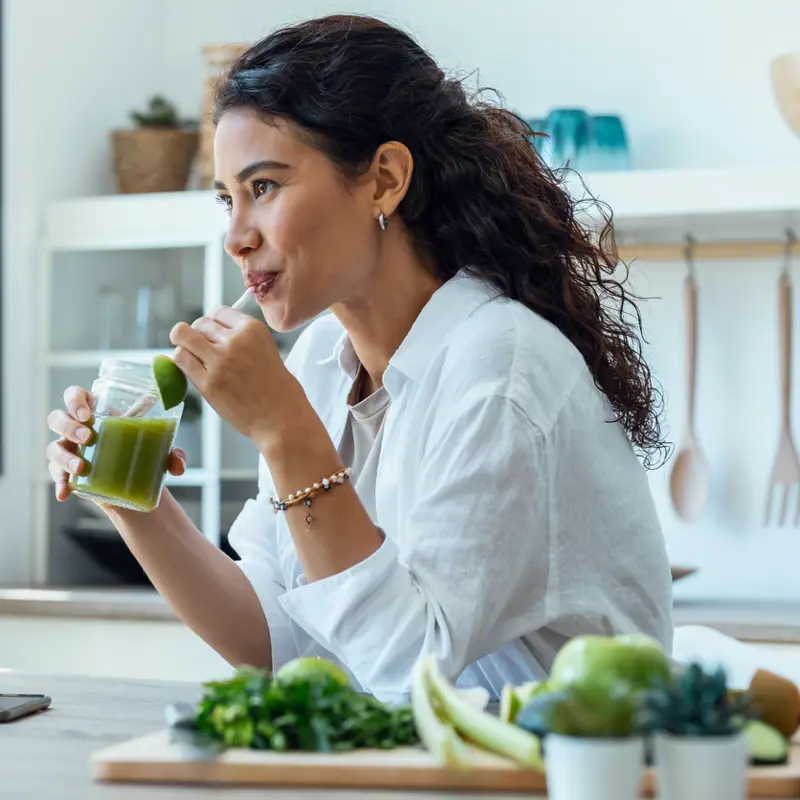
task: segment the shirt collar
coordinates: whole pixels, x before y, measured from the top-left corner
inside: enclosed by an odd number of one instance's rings
[[[484,279],[470,274],[462,269],[452,278],[447,281],[435,292],[419,314],[405,338],[390,360],[385,381],[392,370],[396,370],[410,380],[419,381],[436,352],[434,344],[440,342],[461,322],[467,318],[479,307],[500,294],[500,290],[492,286]],[[330,355],[317,362],[320,366],[337,361],[342,371],[353,380],[360,364],[348,334],[345,330],[335,344]]]

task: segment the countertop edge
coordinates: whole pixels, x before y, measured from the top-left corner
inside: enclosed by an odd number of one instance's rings
[[[153,589],[84,587],[78,588],[0,588],[0,616],[24,616],[46,618],[165,622],[179,622],[178,617],[164,599]],[[721,602],[705,601],[685,602],[677,601],[673,609],[673,622],[675,626],[700,626],[712,628],[724,634],[745,642],[786,645],[800,645],[800,603],[771,601],[751,601]]]
[[[83,619],[145,621],[178,621],[178,617],[164,600],[154,591],[111,590],[27,589],[0,589],[0,616],[26,616]]]

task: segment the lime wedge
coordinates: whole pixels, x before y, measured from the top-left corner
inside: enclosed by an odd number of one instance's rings
[[[154,357],[152,367],[154,376],[164,409],[168,410],[180,404],[185,400],[188,389],[188,382],[185,375],[172,359],[165,355],[158,355]]]

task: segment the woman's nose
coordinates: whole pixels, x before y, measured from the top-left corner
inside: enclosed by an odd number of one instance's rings
[[[246,255],[251,252],[258,249],[262,243],[262,237],[256,228],[251,225],[245,224],[243,220],[241,224],[235,225],[232,219],[225,240],[225,250],[234,259]]]

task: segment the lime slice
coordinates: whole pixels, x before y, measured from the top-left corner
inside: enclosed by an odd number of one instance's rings
[[[172,359],[165,355],[158,355],[154,357],[152,367],[154,376],[164,409],[168,410],[180,404],[185,400],[188,389],[188,382],[185,375]]]

